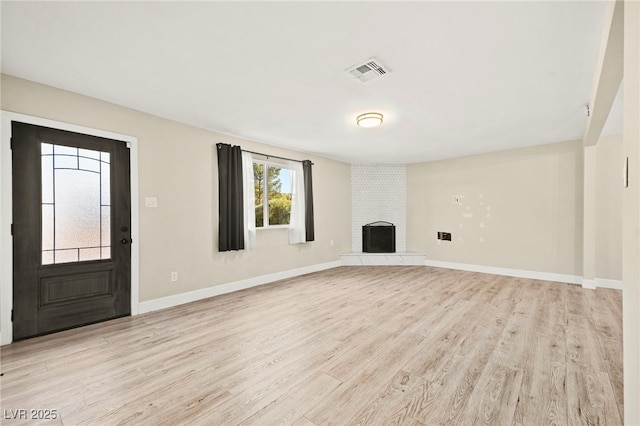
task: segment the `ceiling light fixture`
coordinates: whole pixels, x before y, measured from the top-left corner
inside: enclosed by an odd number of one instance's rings
[[[373,112],[369,112],[359,115],[356,119],[357,125],[361,127],[366,127],[366,128],[379,126],[383,121],[383,115],[379,113]]]

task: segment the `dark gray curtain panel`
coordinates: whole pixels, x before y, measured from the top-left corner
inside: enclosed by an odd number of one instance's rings
[[[219,143],[217,146],[218,168],[219,196],[219,251],[244,250],[244,226],[243,193],[242,151],[240,146],[233,146],[226,144]]]
[[[303,164],[303,169],[305,192],[305,219],[306,237],[306,241],[314,241],[315,234],[314,229],[313,197],[312,178],[312,163],[310,160],[306,160],[302,162]]]

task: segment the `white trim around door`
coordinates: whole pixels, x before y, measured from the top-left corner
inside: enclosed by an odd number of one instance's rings
[[[47,127],[122,141],[127,143],[130,149],[131,173],[131,237],[133,241],[131,256],[131,314],[136,316],[139,312],[139,242],[138,169],[138,141],[135,137],[43,118],[1,110],[0,170],[0,316],[0,345],[5,345],[11,343],[13,339],[11,313],[13,306],[13,249],[11,232],[12,214],[12,166],[11,141],[11,121],[17,121]]]

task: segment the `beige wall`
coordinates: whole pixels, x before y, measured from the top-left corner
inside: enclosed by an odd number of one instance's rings
[[[412,165],[408,166],[408,251],[425,252],[430,260],[582,276],[582,147],[580,142],[574,141],[463,158]],[[452,232],[452,242],[439,242],[436,238],[437,231]],[[460,204],[452,204],[453,195],[462,196]]]
[[[140,242],[140,302],[157,298],[272,273],[339,260],[339,254],[350,250],[351,243],[350,204],[350,165],[327,159],[281,149],[204,130],[58,89],[3,75],[1,109],[138,137],[139,146]],[[217,223],[218,219],[216,158],[214,148],[217,142],[239,144],[245,149],[299,159],[311,159],[314,163],[314,187],[316,242],[300,245],[289,245],[287,230],[261,230],[257,232],[257,249],[253,251],[218,253],[217,248]],[[144,208],[144,197],[158,197],[158,208]],[[179,272],[179,282],[170,283],[170,271]]]
[[[602,136],[595,147],[596,151],[595,178],[595,277],[601,279],[622,280],[622,168],[623,164],[622,157],[622,135]]]

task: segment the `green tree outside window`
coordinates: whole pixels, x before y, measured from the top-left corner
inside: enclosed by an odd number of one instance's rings
[[[290,222],[291,200],[291,193],[283,193],[281,177],[282,173],[290,173],[290,170],[259,163],[253,163],[254,181],[254,192],[256,227],[260,227],[278,225],[288,225]],[[264,206],[265,200],[268,204],[268,223],[265,224],[264,215]]]

